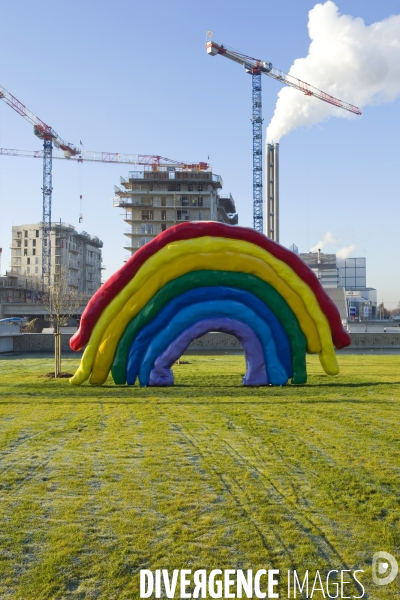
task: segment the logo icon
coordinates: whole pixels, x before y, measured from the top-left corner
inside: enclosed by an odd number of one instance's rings
[[[393,581],[396,577],[398,573],[398,564],[395,558],[389,553],[381,551],[374,554],[372,564],[372,574],[373,580],[375,584],[380,586],[387,585]]]

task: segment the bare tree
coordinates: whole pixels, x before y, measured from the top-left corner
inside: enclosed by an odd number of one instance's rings
[[[45,286],[43,301],[54,328],[54,338],[55,368],[54,377],[59,377],[61,372],[61,337],[60,328],[72,315],[76,313],[80,306],[85,303],[85,295],[69,285],[69,274],[67,268],[62,267],[59,272],[54,275],[54,280]]]
[[[390,316],[395,317],[399,317],[400,315],[400,302],[398,302],[398,304],[396,308],[391,310],[390,312]]]

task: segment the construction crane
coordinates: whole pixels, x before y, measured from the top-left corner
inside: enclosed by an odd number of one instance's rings
[[[358,115],[362,114],[359,108],[336,98],[299,79],[274,68],[272,63],[253,58],[210,40],[206,44],[207,53],[212,56],[219,54],[242,65],[247,73],[252,74],[252,114],[253,138],[253,228],[262,233],[263,229],[262,171],[262,107],[261,84],[261,75],[264,74],[302,92],[308,96],[313,96],[328,103]]]
[[[166,169],[170,168],[173,169],[179,168],[183,171],[206,171],[211,167],[207,162],[190,163],[174,160],[158,155],[128,154],[107,152],[87,151],[81,150],[75,154],[66,151],[62,152],[52,151],[52,159],[57,159],[68,160],[76,163],[91,162],[99,162],[111,164],[127,164],[140,165],[151,170],[158,170],[160,167]],[[25,158],[38,158],[40,159],[45,157],[45,150],[23,150],[0,148],[0,155]],[[82,210],[79,217],[79,223],[82,219]],[[82,203],[82,194],[79,199]],[[51,212],[50,214],[50,226],[51,224]],[[0,262],[1,260],[1,248],[0,250]],[[49,242],[45,245],[48,247]]]
[[[176,161],[156,155],[133,155],[105,152],[93,152],[83,151],[72,144],[63,140],[52,128],[40,119],[21,102],[3,87],[0,85],[0,98],[33,126],[34,134],[43,141],[43,151],[23,151],[8,149],[1,149],[0,154],[10,156],[30,157],[43,159],[43,206],[42,229],[42,280],[43,286],[51,281],[51,221],[52,199],[52,159],[68,159],[79,162],[88,161],[111,163],[150,165],[154,166],[164,164],[179,165],[183,168],[198,168],[202,169],[207,167],[206,163],[200,163],[192,165]],[[53,152],[53,145],[62,151],[61,153]]]
[[[33,127],[34,134],[43,141],[43,149],[42,153],[43,163],[43,206],[42,229],[42,280],[43,284],[50,283],[51,263],[51,220],[52,198],[52,163],[53,145],[64,152],[65,157],[74,157],[79,155],[80,150],[70,143],[65,141],[48,125],[40,119],[21,102],[4,88],[0,85],[0,99],[4,100],[8,106],[12,108],[20,115],[26,119]]]
[[[155,168],[161,166],[172,166],[179,167],[183,169],[207,170],[209,166],[207,162],[191,163],[186,163],[181,161],[177,161],[157,155],[127,154],[120,153],[89,151],[79,151],[79,154],[73,155],[69,155],[61,152],[53,151],[52,156],[53,159],[67,159],[73,162],[98,162],[116,164],[129,164],[150,166]],[[44,158],[44,150],[33,151],[29,150],[23,150],[0,148],[0,155],[26,158]]]
[[[156,170],[160,167],[169,168],[179,168],[185,171],[190,170],[201,171],[209,169],[210,165],[206,162],[188,163],[180,161],[176,161],[159,155],[145,155],[90,151],[80,151],[79,154],[71,155],[69,153],[53,151],[52,159],[67,159],[73,162],[79,163],[88,162],[99,162],[111,164],[126,164],[141,165]],[[0,148],[0,155],[27,158],[44,158],[44,150],[34,151]],[[80,209],[79,224],[82,220],[82,195],[80,195]]]

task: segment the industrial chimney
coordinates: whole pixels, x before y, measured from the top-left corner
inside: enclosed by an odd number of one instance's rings
[[[266,176],[266,183],[265,187],[266,193],[266,200],[265,204],[266,208],[267,237],[279,243],[279,143],[274,144],[267,144],[266,149],[266,166],[265,170]]]

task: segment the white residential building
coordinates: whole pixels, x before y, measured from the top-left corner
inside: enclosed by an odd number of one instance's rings
[[[104,243],[97,237],[92,237],[86,232],[77,232],[73,225],[61,223],[52,223],[51,234],[51,276],[56,280],[62,270],[67,270],[69,286],[87,295],[92,295],[100,288],[101,281],[102,258],[101,249]],[[41,224],[24,224],[12,227],[11,264],[11,274],[22,276],[42,278],[42,231]]]

